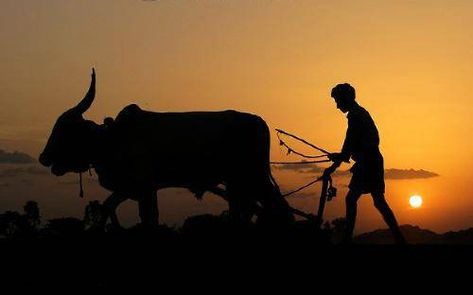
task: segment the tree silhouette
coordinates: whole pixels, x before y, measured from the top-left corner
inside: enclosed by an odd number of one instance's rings
[[[84,229],[84,225],[82,220],[76,218],[70,217],[65,218],[59,218],[48,220],[48,223],[46,229],[50,234],[62,236],[72,236],[77,235],[82,233]]]
[[[33,201],[28,201],[23,207],[24,213],[23,217],[25,222],[28,229],[29,230],[33,232],[37,232],[39,229],[41,223],[41,219],[39,207],[37,202]]]
[[[39,207],[37,202],[33,201],[27,201],[23,207],[24,212],[25,213],[21,214],[15,211],[7,211],[0,215],[0,234],[7,236],[28,235],[32,235],[38,233],[41,224]]]
[[[19,227],[21,216],[18,212],[14,211],[7,211],[0,215],[0,234],[2,234],[6,236],[12,236],[20,232],[20,225]]]

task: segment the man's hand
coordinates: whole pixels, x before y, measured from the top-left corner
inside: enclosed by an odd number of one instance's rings
[[[328,159],[334,162],[339,162],[343,161],[343,158],[342,153],[332,153],[328,155]]]
[[[339,167],[335,165],[331,165],[331,166],[325,169],[323,173],[322,178],[327,178],[331,176],[331,174],[335,172],[335,170]]]
[[[349,163],[349,159],[347,159],[346,155],[342,153],[332,153],[327,156],[329,160],[333,161],[334,162],[345,162]]]

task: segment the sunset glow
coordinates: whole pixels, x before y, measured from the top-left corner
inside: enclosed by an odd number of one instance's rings
[[[37,163],[38,155],[44,146],[59,115],[77,104],[89,85],[91,67],[97,69],[97,93],[95,102],[83,117],[101,124],[106,117],[114,117],[127,105],[135,103],[145,110],[161,112],[215,111],[232,109],[259,115],[271,129],[271,161],[301,161],[294,154],[289,155],[279,146],[274,128],[281,128],[331,152],[340,152],[347,129],[347,115],[340,112],[330,95],[330,89],[338,83],[348,82],[356,88],[357,100],[373,117],[380,134],[380,147],[384,160],[386,184],[385,197],[401,224],[415,224],[438,232],[473,227],[473,187],[469,185],[473,163],[473,125],[471,87],[473,80],[473,1],[391,1],[387,0],[339,1],[145,1],[138,0],[94,1],[9,1],[0,2],[0,58],[2,65],[0,76],[0,151],[5,159],[0,168],[0,211],[19,210],[27,200],[38,200],[45,219],[64,216],[82,217],[85,206],[92,200],[103,200],[111,194],[99,185],[95,176],[84,173],[85,199],[78,198],[78,175],[72,174],[57,178]],[[221,213],[228,205],[212,195],[198,202],[189,191],[168,189],[159,192],[161,222],[172,225],[182,223],[185,217],[198,213]],[[321,174],[324,163],[315,167],[271,167],[282,191],[287,192],[302,186]],[[344,198],[348,190],[352,162],[341,166],[333,179],[339,196],[327,205],[325,216],[330,220],[345,216]],[[362,196],[356,230],[362,232],[383,227],[384,223],[369,197]],[[303,191],[306,197],[288,198],[291,206],[314,214],[321,186],[317,183]],[[119,213],[126,226],[136,223],[136,212],[125,206]],[[13,151],[23,152],[31,156],[31,168],[20,162]],[[428,210],[409,210],[423,207],[420,192],[428,199]],[[294,143],[294,147],[310,155],[314,151]],[[444,197],[447,193],[455,196],[455,201]],[[224,160],[232,164],[233,154]]]
[[[422,206],[423,202],[423,200],[421,196],[419,195],[414,195],[410,197],[409,202],[410,206],[413,208],[420,208]]]

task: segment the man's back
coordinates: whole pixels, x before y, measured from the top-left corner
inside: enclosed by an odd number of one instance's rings
[[[348,128],[344,144],[342,149],[342,153],[349,154],[355,161],[359,161],[372,155],[379,154],[379,143],[380,141],[378,131],[372,118],[368,112],[361,106],[358,105],[350,111],[347,116],[348,120]]]

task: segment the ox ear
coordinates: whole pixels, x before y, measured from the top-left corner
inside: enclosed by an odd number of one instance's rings
[[[91,83],[88,91],[85,96],[78,105],[73,108],[73,112],[79,115],[81,115],[90,108],[91,104],[92,104],[95,97],[95,87],[96,83],[95,70],[96,69],[92,68],[91,81]]]

